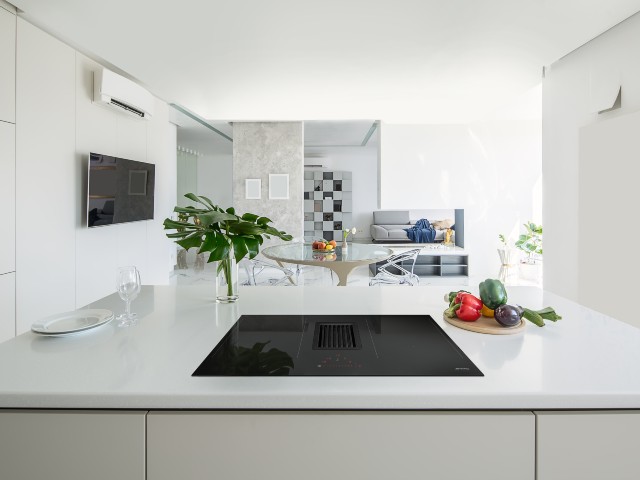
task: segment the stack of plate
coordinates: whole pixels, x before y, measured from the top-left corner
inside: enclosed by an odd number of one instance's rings
[[[115,317],[112,311],[104,309],[84,309],[51,316],[46,318],[33,324],[31,330],[36,333],[46,335],[59,335],[70,334],[89,330],[104,324],[112,320]]]

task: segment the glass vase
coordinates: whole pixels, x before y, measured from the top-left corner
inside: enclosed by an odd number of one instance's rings
[[[232,303],[237,301],[239,297],[238,292],[238,266],[232,249],[231,248],[227,257],[217,262],[216,289],[216,301],[219,303]]]

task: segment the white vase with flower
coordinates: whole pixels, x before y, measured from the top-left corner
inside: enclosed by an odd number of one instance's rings
[[[348,246],[347,239],[350,234],[356,235],[355,234],[358,230],[354,227],[350,229],[343,229],[343,234],[342,251],[345,252],[348,248]]]

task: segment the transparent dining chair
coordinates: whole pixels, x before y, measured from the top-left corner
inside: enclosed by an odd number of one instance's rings
[[[252,259],[244,259],[241,261],[246,273],[246,278],[242,285],[249,286],[267,285],[271,286],[292,285],[296,284],[292,279],[296,272],[286,267],[281,267],[275,263],[269,262],[256,258]],[[266,280],[258,279],[258,276],[264,271],[268,271],[272,274],[278,272],[282,273],[277,277],[271,277]]]
[[[405,285],[414,286],[419,284],[419,277],[413,273],[415,262],[421,249],[417,248],[396,254],[387,259],[385,264],[379,267],[378,273],[370,279],[369,286],[384,284],[397,285]]]

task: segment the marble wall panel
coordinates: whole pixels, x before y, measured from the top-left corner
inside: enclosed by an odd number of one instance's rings
[[[275,227],[297,237],[303,237],[303,188],[304,178],[303,165],[304,161],[303,134],[303,122],[235,122],[233,126],[233,205],[238,213],[249,212],[267,216],[272,220]],[[289,199],[269,199],[269,174],[289,174]],[[245,199],[245,179],[261,179],[261,199]],[[278,239],[265,240],[265,245],[282,242]]]

